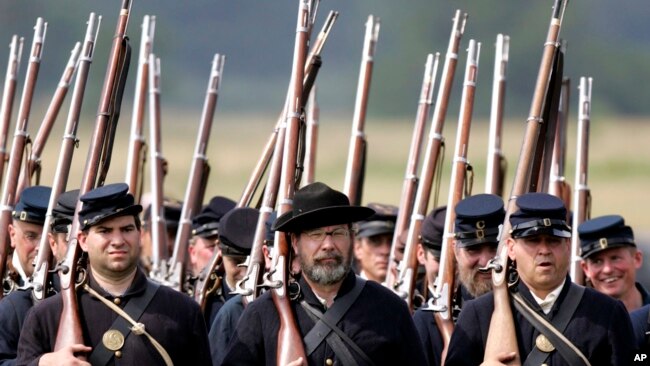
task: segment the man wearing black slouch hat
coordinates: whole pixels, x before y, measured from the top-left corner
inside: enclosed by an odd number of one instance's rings
[[[301,275],[297,278],[298,290],[291,294],[291,307],[305,346],[307,360],[295,360],[291,365],[345,365],[358,364],[393,365],[397,364],[420,365],[425,364],[423,352],[406,303],[390,290],[373,281],[366,281],[354,275],[351,266],[353,240],[352,223],[365,219],[373,214],[373,210],[365,207],[351,206],[346,195],[318,182],[307,185],[295,192],[292,210],[278,217],[273,228],[288,235],[301,267]],[[280,321],[270,293],[266,293],[246,307],[224,359],[223,365],[275,365]],[[317,319],[322,316],[326,321]]]

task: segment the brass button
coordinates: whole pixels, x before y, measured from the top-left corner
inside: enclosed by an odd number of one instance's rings
[[[116,351],[115,353],[115,357],[117,358],[121,358],[122,356],[122,352],[120,351]]]
[[[113,302],[115,303],[113,304],[120,305],[121,303],[121,299],[117,297],[115,298],[114,298]]]
[[[327,358],[329,359],[326,359],[325,364],[328,366],[332,366],[334,362],[333,361],[331,358]]]

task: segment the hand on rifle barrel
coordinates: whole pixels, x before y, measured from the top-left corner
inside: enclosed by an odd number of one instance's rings
[[[90,363],[76,358],[75,354],[84,353],[89,353],[93,348],[80,344],[75,344],[68,346],[66,346],[57,351],[43,354],[38,363],[39,366],[54,365],[88,366],[92,365]]]

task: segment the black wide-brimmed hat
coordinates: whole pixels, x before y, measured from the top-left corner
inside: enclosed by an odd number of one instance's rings
[[[295,192],[292,210],[285,213],[278,217],[271,229],[284,232],[300,232],[306,230],[322,227],[356,222],[370,217],[374,212],[372,209],[360,206],[351,206],[348,197],[344,194],[331,188],[324,183],[316,182],[305,186]]]
[[[491,194],[478,194],[466,198],[462,200],[456,205],[455,210],[456,215],[454,228],[456,244],[457,247],[466,247],[483,244],[498,244],[499,226],[503,224],[505,214],[503,200],[498,196]]]
[[[52,233],[67,233],[74,217],[74,213],[79,197],[79,189],[76,189],[61,193],[57,199],[57,202],[55,206],[52,210],[52,220],[50,225]]]
[[[41,225],[44,223],[47,210],[51,193],[51,188],[44,186],[34,186],[25,188],[21,193],[20,198],[12,212],[13,219],[34,224]]]
[[[398,212],[398,208],[392,205],[375,203],[369,203],[367,207],[375,211],[375,213],[358,224],[356,237],[369,237],[382,234],[393,234],[395,230],[395,226]]]
[[[626,225],[623,217],[619,215],[607,215],[588,220],[578,226],[578,232],[581,244],[581,254],[582,258],[586,258],[594,254],[607,249],[626,246],[636,247],[633,231],[630,227]]]
[[[564,238],[571,238],[571,229],[566,222],[567,216],[567,211],[562,200],[550,194],[536,192],[534,193],[527,193],[518,197],[516,201],[518,210],[510,215],[509,220],[512,227],[510,233],[513,238],[519,238],[540,235],[547,235]]]
[[[115,183],[96,188],[80,196],[79,199],[82,203],[82,207],[79,213],[79,222],[81,226],[81,230],[85,230],[108,219],[121,216],[134,215],[138,215],[142,210],[142,206],[135,203],[133,195],[128,192],[128,185],[125,183]]]
[[[440,257],[442,248],[442,244],[444,232],[445,221],[447,206],[440,206],[431,211],[425,218],[422,223],[420,237],[420,241],[423,246],[431,250],[436,257]]]
[[[255,235],[256,228],[259,217],[259,210],[247,207],[236,208],[231,210],[222,217],[219,223],[219,239],[221,251],[224,256],[246,256],[250,255]]]

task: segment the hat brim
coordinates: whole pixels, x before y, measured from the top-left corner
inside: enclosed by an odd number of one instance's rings
[[[138,204],[134,204],[125,208],[94,219],[90,222],[86,223],[82,222],[81,225],[83,231],[91,227],[99,224],[113,218],[123,216],[130,216],[128,215],[137,216],[143,210],[142,206]]]
[[[541,235],[547,235],[555,237],[564,238],[569,238],[573,235],[570,231],[563,229],[551,227],[534,227],[516,232],[511,235],[514,238],[523,238]]]
[[[360,230],[358,232],[356,236],[358,238],[365,237],[369,237],[384,234],[394,234],[395,228],[393,227],[389,227],[385,226],[383,227],[377,227]]]
[[[628,247],[635,248],[637,244],[629,243],[624,243],[621,242],[617,243],[607,243],[606,247],[594,246],[590,249],[592,250],[584,251],[580,254],[583,259],[588,259],[589,257],[593,255],[609,249],[619,248],[624,247]]]
[[[293,211],[289,211],[278,217],[272,227],[272,230],[287,232],[298,232],[315,228],[355,222],[363,220],[373,215],[375,211],[367,207],[355,206],[330,206],[313,210],[303,213],[294,216]]]

